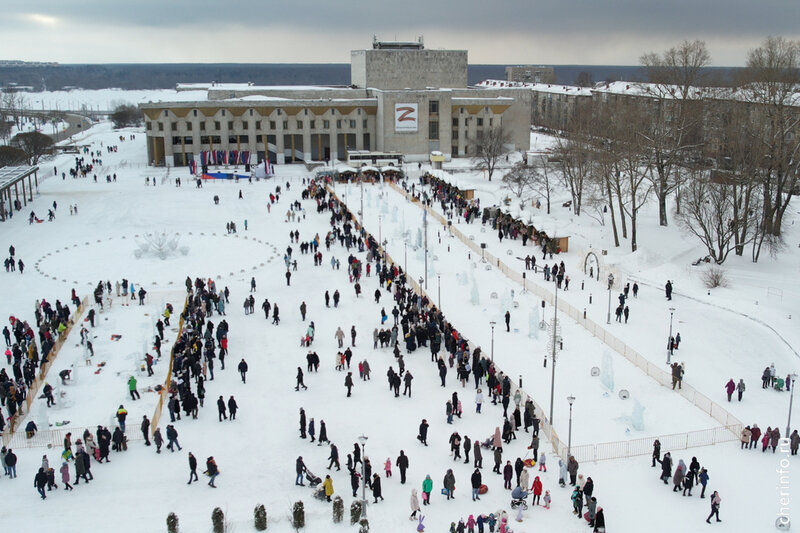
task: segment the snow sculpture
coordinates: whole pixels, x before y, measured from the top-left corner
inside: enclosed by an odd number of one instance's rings
[[[536,306],[532,306],[529,312],[529,332],[528,334],[529,338],[538,338],[539,311],[539,308]]]
[[[480,298],[477,284],[475,280],[473,279],[472,283],[471,294],[471,303],[474,305],[479,305],[480,303]]]
[[[631,417],[631,422],[634,429],[638,431],[643,431],[645,426],[644,427],[644,423],[643,414],[645,409],[638,400],[635,400]]]
[[[169,236],[165,233],[158,233],[157,232],[144,234],[140,240],[136,240],[138,248],[134,250],[134,254],[137,259],[142,257],[151,256],[164,260],[173,255],[180,253],[185,256],[189,251],[188,247],[178,247],[180,236],[176,235]]]
[[[601,382],[605,387],[611,391],[615,390],[614,389],[614,384],[613,365],[611,356],[608,352],[604,352],[602,361],[601,366],[601,373],[600,378]]]

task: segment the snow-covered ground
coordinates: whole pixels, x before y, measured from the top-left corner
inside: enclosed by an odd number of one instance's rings
[[[146,306],[114,297],[112,307],[99,314],[94,330],[95,361],[88,367],[75,329],[56,361],[53,372],[73,366],[74,381],[60,387],[56,406],[48,410],[37,399],[32,415],[41,425],[68,420],[73,432],[99,424],[110,425],[119,403],[129,409],[128,433],[136,437],[142,414],[152,418],[156,396],[146,389],[163,380],[166,364],[158,363],[152,378],[138,370],[142,354],[152,337],[154,321],[167,301],[181,308],[185,276],[211,278],[232,291],[226,318],[230,325],[228,368],[216,370],[198,419],[175,422],[183,452],[159,454],[136,439],[125,453],[112,453],[111,464],[93,465],[94,481],[71,492],[57,491],[41,502],[31,484],[43,453],[57,466],[60,449],[19,449],[18,480],[1,479],[6,512],[2,524],[9,529],[163,531],[168,512],[178,513],[182,531],[211,531],[210,510],[221,506],[237,531],[251,531],[253,506],[264,503],[272,531],[291,531],[288,515],[292,501],[305,501],[308,531],[354,531],[347,523],[332,525],[330,505],[312,499],[309,488],[294,486],[294,460],[301,454],[313,472],[324,477],[329,449],[298,439],[297,421],[300,406],[318,422],[325,419],[330,439],[337,445],[343,462],[361,433],[369,437],[366,449],[376,472],[402,448],[411,459],[407,485],[400,485],[398,472],[383,481],[384,502],[368,507],[372,531],[414,531],[416,522],[407,522],[409,494],[429,473],[434,481],[433,505],[423,508],[428,532],[442,532],[461,517],[508,508],[510,496],[491,469],[491,452],[484,451],[483,479],[490,491],[476,503],[469,500],[470,465],[453,463],[446,440],[452,430],[483,440],[501,423],[502,408],[488,404],[480,415],[474,413],[472,387],[461,388],[450,371],[446,388],[440,388],[435,368],[425,348],[404,357],[414,377],[412,398],[395,398],[386,388],[385,371],[394,361],[389,350],[373,350],[370,339],[389,296],[374,304],[375,277],[362,280],[363,295],[357,299],[345,271],[330,269],[331,255],[346,263],[347,253],[337,245],[323,252],[323,265],[317,267],[292,244],[299,266],[287,288],[281,257],[289,243],[288,232],[297,229],[304,241],[329,229],[328,215],[317,215],[314,202],[302,201],[307,217],[298,224],[284,221],[289,202],[299,199],[303,166],[278,166],[278,179],[254,183],[210,182],[197,190],[184,170],[147,168],[143,131],[115,131],[103,123],[81,136],[103,155],[97,181],[45,178],[31,208],[41,217],[56,200],[57,220],[29,226],[25,212],[0,226],[3,239],[27,265],[25,274],[5,273],[0,316],[16,315],[32,322],[35,299],[67,301],[72,287],[85,296],[99,280],[128,279],[148,290]],[[572,280],[569,291],[558,294],[599,322],[605,322],[607,292],[579,273],[580,251],[590,246],[610,250],[606,260],[642,286],[628,325],[612,323],[608,329],[654,362],[663,363],[669,304],[676,308],[676,325],[684,340],[678,358],[688,364],[686,380],[747,423],[785,426],[789,395],[760,389],[760,371],[773,360],[782,374],[798,368],[792,345],[797,342],[797,247],[754,265],[734,259],[729,268],[731,287],[706,294],[688,263],[701,254],[696,245],[673,227],[659,229],[653,211],[643,213],[638,254],[613,249],[606,228],[557,206],[552,216],[532,212],[536,225],[571,237],[571,251],[563,256]],[[646,376],[575,323],[564,319],[556,379],[554,426],[563,440],[568,434],[569,407],[565,396],[574,395],[572,438],[576,445],[684,432],[719,426],[700,410]],[[529,337],[530,314],[541,320],[539,302],[494,269],[488,271],[465,246],[429,222],[430,257],[428,293],[436,302],[441,274],[441,308],[454,326],[489,353],[494,319],[494,357],[500,367],[522,382],[541,406],[549,408],[550,367],[541,367],[547,342],[543,331]],[[660,482],[646,455],[633,458],[582,464],[579,472],[592,477],[611,532],[698,530],[709,511],[708,500],[680,497]],[[779,509],[778,486],[791,493],[799,470],[791,464],[787,481],[778,477],[784,455],[742,450],[734,443],[673,452],[673,459],[697,457],[710,473],[709,491],[720,490],[722,523],[708,527],[736,531],[771,531]],[[403,265],[405,231],[409,276],[423,276],[423,258],[416,246],[422,211],[386,186],[369,186],[363,192],[366,229],[388,240],[388,252]],[[586,531],[588,527],[572,515],[568,489],[559,489],[557,462],[550,456],[547,473],[538,472],[553,497],[552,510],[530,509],[513,531]],[[344,374],[334,370],[335,330],[354,325],[359,333],[352,362],[368,359],[374,372],[370,382],[356,381],[353,398],[345,398]],[[299,339],[306,327],[298,308],[304,300],[317,329],[314,348],[322,362],[319,374],[305,373],[309,391],[293,391],[296,366],[307,367]],[[136,241],[155,231],[177,236],[188,251],[165,260],[135,257]],[[493,231],[459,223],[459,228],[509,264],[533,250],[515,242],[499,244]],[[187,484],[189,450],[202,462],[212,454],[221,468],[217,489]],[[257,279],[256,310],[265,297],[281,307],[281,325],[271,325],[260,312],[246,317],[241,308],[252,276]],[[474,186],[485,205],[496,203],[506,194],[477,175],[458,171],[446,178],[463,187]],[[213,400],[234,395],[240,407],[236,422],[218,422]],[[743,377],[749,386],[742,403],[725,403],[723,386],[729,377]],[[445,423],[444,404],[453,391],[458,391],[466,412],[451,428]],[[616,390],[609,392],[589,370],[610,355]],[[439,493],[446,468],[453,467],[456,478],[456,501],[447,502]],[[504,460],[526,455],[529,436],[521,432],[504,452]],[[349,479],[344,469],[331,473],[336,492],[350,505]],[[335,190],[356,212],[360,203],[360,187],[340,185]],[[125,385],[130,374],[137,376],[143,399],[131,402]],[[644,430],[634,430],[630,421],[635,400],[644,407]],[[422,417],[431,423],[427,449],[414,439]],[[325,308],[323,294],[338,289],[343,296],[339,309]],[[267,196],[279,183],[284,190],[279,203],[266,211]],[[673,302],[664,301],[662,285],[668,277],[677,285]],[[243,385],[234,366],[243,357],[251,367]],[[61,174],[74,157],[66,154],[51,162]],[[502,315],[511,303],[512,331],[506,334]],[[782,287],[784,300],[766,296],[765,287]],[[166,336],[165,354],[175,338],[174,321]],[[228,221],[237,223],[237,235],[225,233]],[[632,399],[622,401],[615,393],[628,388]],[[107,153],[100,145],[119,145],[118,153]],[[156,177],[156,186],[145,186],[145,177]],[[68,206],[76,204],[79,215],[70,216]],[[798,239],[792,225],[786,239]],[[103,178],[116,172],[116,184]]]

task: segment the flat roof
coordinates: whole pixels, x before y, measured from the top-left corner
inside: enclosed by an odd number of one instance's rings
[[[39,166],[8,166],[0,168],[0,189],[6,188],[8,186],[12,185],[28,176],[33,174],[39,170]]]

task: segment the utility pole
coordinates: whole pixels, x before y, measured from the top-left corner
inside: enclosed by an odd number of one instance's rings
[[[428,230],[427,215],[427,211],[423,205],[423,216],[424,238],[424,256],[425,260],[424,279],[424,287],[427,292],[428,286]]]

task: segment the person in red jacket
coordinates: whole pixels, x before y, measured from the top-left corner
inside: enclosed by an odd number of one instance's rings
[[[754,423],[751,428],[751,441],[748,448],[757,448],[759,439],[762,433],[760,428]]]
[[[531,489],[533,493],[533,504],[539,505],[539,501],[542,493],[542,483],[539,477],[536,476],[532,485]]]
[[[733,379],[730,379],[725,386],[727,397],[728,402],[731,402],[732,395],[736,388],[736,385]]]

